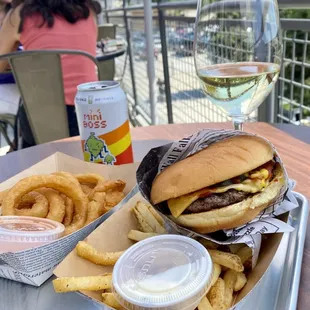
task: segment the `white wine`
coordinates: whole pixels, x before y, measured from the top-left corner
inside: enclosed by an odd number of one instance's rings
[[[254,111],[264,100],[272,90],[279,76],[280,66],[272,63],[250,62],[242,62],[238,63],[231,63],[208,66],[202,69],[198,70],[198,75],[201,81],[203,89],[209,100],[218,106],[231,116],[237,116],[248,115]]]

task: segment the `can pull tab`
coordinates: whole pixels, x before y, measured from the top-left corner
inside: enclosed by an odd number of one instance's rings
[[[104,89],[108,87],[107,85],[102,85],[100,86],[95,86],[88,88],[91,90]]]

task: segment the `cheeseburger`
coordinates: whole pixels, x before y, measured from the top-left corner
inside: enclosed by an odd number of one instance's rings
[[[274,202],[278,197],[286,181],[283,170],[281,165],[275,161],[275,153],[270,144],[260,137],[254,136],[241,135],[232,137],[222,141],[215,143],[193,155],[171,165],[161,172],[154,180],[151,190],[151,202],[156,205],[175,222],[182,226],[203,234],[237,227],[247,223],[253,219],[263,210]]]

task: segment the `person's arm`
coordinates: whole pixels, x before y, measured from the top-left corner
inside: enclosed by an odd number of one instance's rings
[[[20,7],[10,11],[5,18],[1,28],[0,31],[0,55],[6,54],[12,52],[18,43],[20,38],[20,34],[18,32],[19,27],[20,23]],[[0,72],[4,71],[8,64],[8,62],[3,60],[1,61],[0,62]]]

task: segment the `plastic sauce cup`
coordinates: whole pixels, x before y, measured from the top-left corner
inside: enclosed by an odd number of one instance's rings
[[[51,242],[62,237],[65,228],[63,224],[48,219],[42,218],[23,216],[0,216],[0,253],[15,252],[40,246]]]
[[[185,236],[175,235],[162,235],[143,240],[128,249],[120,258],[114,267],[112,279],[113,292],[117,300],[124,308],[132,310],[153,309],[178,310],[192,310],[196,308],[208,289],[211,281],[213,265],[209,254],[205,248],[198,242]]]

